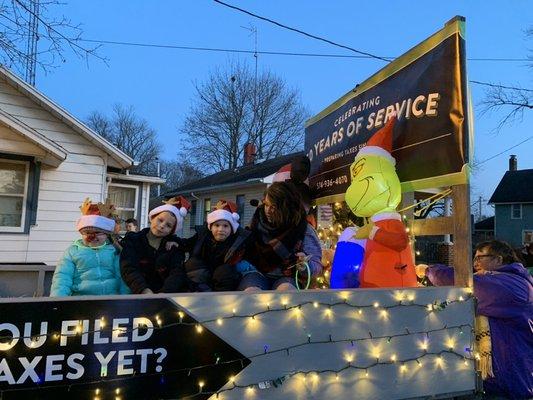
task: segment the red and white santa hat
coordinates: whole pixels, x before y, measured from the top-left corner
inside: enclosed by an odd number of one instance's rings
[[[239,226],[239,221],[240,217],[237,211],[237,207],[236,203],[229,201],[223,200],[221,199],[216,205],[213,211],[207,215],[207,221],[209,229],[214,222],[221,220],[225,220],[230,224],[232,228],[232,232],[235,233]]]
[[[164,204],[153,209],[149,213],[149,218],[150,220],[157,215],[163,212],[169,212],[175,216],[177,222],[173,229],[172,233],[174,233],[183,226],[183,220],[191,206],[187,199],[182,196],[177,196],[164,201]]]
[[[357,154],[355,158],[356,159],[360,158],[365,155],[375,155],[380,156],[390,161],[393,165],[397,164],[395,158],[391,156],[392,149],[393,129],[397,119],[394,115],[389,121],[368,140],[365,147],[362,148]]]
[[[283,166],[277,171],[275,173],[272,179],[272,182],[285,182],[285,181],[290,179],[291,177],[291,165],[290,163]]]
[[[76,228],[79,231],[85,228],[94,228],[110,234],[114,232],[116,227],[116,221],[117,217],[114,212],[116,208],[110,204],[109,199],[104,203],[99,203],[95,204],[91,202],[89,198],[86,198],[84,202],[80,207],[82,215],[77,221]]]

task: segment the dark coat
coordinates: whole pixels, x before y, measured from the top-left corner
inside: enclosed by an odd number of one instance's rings
[[[164,292],[165,293],[172,293],[188,291],[187,280],[183,264],[184,260],[184,252],[174,247],[169,251],[165,250],[167,241],[175,241],[177,236],[171,235],[163,238],[157,250],[150,246],[147,236],[150,228],[145,228],[139,232],[126,235],[123,240],[123,249],[120,256],[120,266],[122,278],[129,287],[133,293],[138,294],[147,288],[151,289],[154,293]]]
[[[223,242],[219,242],[215,241],[210,230],[205,226],[197,228],[197,233],[192,238],[186,239],[180,239],[180,249],[190,252],[190,257],[186,263],[185,267],[192,291],[227,291],[236,290],[241,277],[236,268],[236,264],[242,260],[251,232],[239,227],[236,233],[233,234]]]

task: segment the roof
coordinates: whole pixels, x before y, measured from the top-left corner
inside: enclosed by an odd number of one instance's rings
[[[263,182],[263,179],[273,174],[283,166],[290,163],[295,157],[303,155],[305,152],[296,152],[267,160],[258,164],[252,164],[240,167],[234,170],[225,170],[189,183],[166,193],[165,196],[174,196],[186,192],[206,190],[211,190],[223,186],[228,186],[235,184],[250,182]]]
[[[67,151],[57,144],[38,132],[2,110],[0,110],[0,123],[20,134],[45,151],[45,156],[39,159],[41,160],[39,161],[57,168],[67,157]]]
[[[142,175],[136,174],[131,174],[127,173],[125,174],[109,172],[107,174],[110,178],[128,181],[143,182],[157,184],[163,184],[167,181],[165,179],[153,176]]]
[[[485,230],[494,230],[494,216],[492,216],[479,221],[474,224],[474,231]]]
[[[511,171],[507,171],[501,180],[491,197],[488,203],[533,203],[533,169],[522,169],[524,170]]]
[[[4,67],[0,65],[0,75],[5,79],[7,83],[26,95],[46,110],[59,119],[78,133],[108,154],[121,168],[127,168],[132,166],[133,162],[132,158],[102,137],[61,107],[48,98],[31,85],[26,82]]]

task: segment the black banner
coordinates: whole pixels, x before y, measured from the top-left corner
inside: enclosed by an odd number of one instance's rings
[[[0,390],[2,399],[160,399],[192,396],[196,399],[207,399],[209,395],[202,393],[217,391],[228,382],[230,376],[236,375],[251,362],[224,341],[202,326],[183,309],[178,308],[171,300],[163,299],[57,301],[2,303],[0,319]]]
[[[318,202],[329,202],[342,200],[350,181],[349,167],[358,151],[377,130],[382,127],[396,111],[398,117],[393,136],[393,155],[397,162],[396,169],[404,190],[409,188],[408,182],[424,182],[419,186],[432,187],[466,182],[463,168],[469,161],[468,147],[469,143],[465,67],[464,40],[461,34],[465,22],[455,21],[436,34],[396,60],[308,122],[306,129],[305,150],[311,160],[310,185]],[[436,182],[435,177],[445,178]]]

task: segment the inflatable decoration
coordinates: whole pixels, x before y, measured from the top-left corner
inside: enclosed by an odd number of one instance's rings
[[[351,288],[360,287],[359,276],[360,270],[364,257],[365,240],[355,239],[356,228],[351,227],[346,229],[340,237],[336,247],[335,254],[333,259],[330,280],[330,288],[334,289]]]
[[[414,265],[408,237],[403,223],[400,214],[395,211],[401,200],[401,187],[395,168],[395,159],[391,156],[392,144],[392,132],[397,117],[392,117],[385,126],[374,134],[364,147],[357,154],[350,168],[351,183],[346,192],[345,201],[356,216],[369,218],[369,223],[354,231],[350,230],[355,239],[367,240],[364,243],[364,256],[359,276],[360,287],[414,287],[417,283]],[[354,260],[359,255],[355,253]]]

